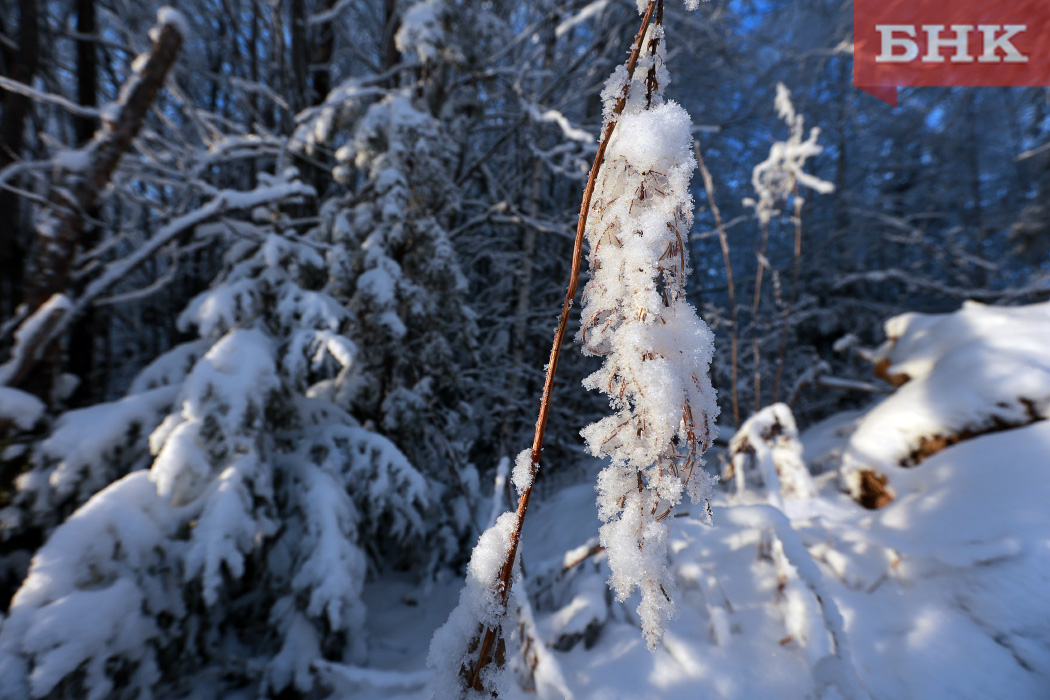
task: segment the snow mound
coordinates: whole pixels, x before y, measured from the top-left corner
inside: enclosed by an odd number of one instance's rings
[[[863,472],[879,472],[888,478],[892,489],[909,467],[948,444],[984,433],[1020,426],[1046,418],[1050,409],[1050,357],[1045,350],[1050,344],[1050,302],[1010,308],[988,306],[967,301],[959,311],[946,314],[909,313],[889,319],[884,326],[889,339],[878,355],[887,375],[905,383],[866,413],[846,445],[841,464],[841,479],[854,497],[861,497]]]

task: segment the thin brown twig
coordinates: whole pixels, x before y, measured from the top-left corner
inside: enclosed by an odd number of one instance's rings
[[[548,364],[535,431],[527,486],[520,495],[507,553],[500,572],[499,585],[501,606],[505,611],[509,594],[514,563],[519,545],[522,528],[540,458],[555,374],[572,304],[577,290],[585,229],[596,179],[602,163],[609,140],[625,105],[629,86],[634,74],[644,38],[657,4],[662,5],[662,0],[650,0],[633,43],[627,65],[628,78],[613,109],[613,118],[606,127],[592,165],[582,199],[573,254],[570,278]],[[469,687],[475,690],[483,690],[480,680],[481,672],[491,659],[498,632],[495,627],[486,627],[480,647],[477,664],[469,673]]]
[[[792,284],[783,317],[776,370],[772,396],[772,402],[776,403],[785,360],[788,331],[788,326],[796,299],[800,273],[801,240],[802,230],[801,226],[802,200],[798,194],[798,187],[797,182],[794,187],[794,219],[795,233]]]
[[[758,412],[761,407],[761,357],[759,345],[759,330],[758,313],[760,308],[762,283],[764,271],[767,261],[767,254],[769,235],[769,221],[763,221],[762,228],[761,246],[756,255],[757,265],[752,312],[752,342],[754,395],[754,412]]]
[[[730,309],[731,327],[731,398],[734,423],[734,428],[739,427],[740,423],[740,417],[737,382],[738,378],[739,353],[738,348],[738,322],[734,280],[730,257],[728,241],[721,216],[720,210],[715,201],[713,179],[702,157],[699,141],[694,141],[694,150],[704,184],[709,204],[715,223],[724,259],[727,277],[727,285]]]

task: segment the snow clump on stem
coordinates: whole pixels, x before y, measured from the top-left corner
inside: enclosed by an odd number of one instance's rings
[[[702,453],[709,445],[718,408],[708,372],[714,346],[711,332],[684,297],[689,255],[686,246],[693,217],[689,182],[694,167],[690,117],[679,104],[663,101],[659,88],[668,81],[661,54],[663,29],[654,23],[641,43],[644,52],[628,90],[627,102],[608,145],[605,161],[596,183],[587,229],[592,277],[584,292],[583,322],[577,338],[586,354],[604,356],[603,366],[583,381],[586,387],[608,393],[614,413],[582,430],[589,452],[611,460],[598,479],[601,542],[607,549],[612,575],[609,583],[621,601],[640,588],[642,599],[639,609],[644,636],[651,649],[658,643],[668,620],[674,616],[673,580],[667,566],[667,517],[687,492],[694,502],[705,502],[713,479],[703,469]]]

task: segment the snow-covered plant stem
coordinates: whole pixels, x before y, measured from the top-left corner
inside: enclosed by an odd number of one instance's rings
[[[612,108],[613,118],[605,125],[597,153],[593,162],[582,200],[573,254],[570,279],[550,355],[531,452],[522,453],[527,457],[527,472],[522,474],[520,469],[515,469],[515,485],[521,490],[513,527],[509,536],[509,544],[497,584],[499,604],[505,611],[522,528],[540,458],[555,374],[568,323],[569,314],[577,289],[585,233],[595,185],[611,136],[626,102],[628,89],[639,59],[643,40],[651,23],[658,4],[662,5],[662,1],[650,0],[644,12],[639,30],[634,40],[626,68],[627,77]],[[481,671],[491,662],[497,643],[498,627],[490,626],[478,631],[477,661],[464,668],[465,680],[470,689],[482,691]],[[524,460],[519,459],[519,463],[524,465]]]
[[[758,321],[764,270],[770,266],[767,256],[770,220],[779,213],[778,206],[790,196],[794,198],[795,248],[792,290],[784,323],[788,322],[796,293],[801,251],[801,209],[803,201],[799,194],[799,184],[824,194],[833,191],[835,186],[804,171],[805,160],[821,153],[824,148],[817,143],[820,128],[811,128],[809,137],[804,140],[804,120],[802,115],[797,113],[790,99],[790,92],[782,83],[778,83],[775,105],[778,115],[789,126],[790,134],[787,141],[774,143],[767,158],[753,168],[752,183],[758,199],[745,198],[744,204],[753,208],[761,226],[761,243],[757,256],[757,267],[752,308],[752,344],[754,391],[754,412],[761,409],[761,374],[760,329]],[[781,347],[774,387],[774,403],[781,375],[783,355],[786,347],[786,330],[781,337]]]
[[[661,87],[669,82],[662,55],[663,28],[658,17],[643,38],[645,79],[632,79],[618,71],[610,79],[603,94],[608,100],[627,80],[628,96],[606,154],[606,164],[596,181],[591,218],[587,226],[592,278],[584,291],[581,329],[577,338],[586,354],[605,357],[602,367],[584,380],[585,387],[607,393],[614,413],[582,430],[590,454],[610,460],[598,478],[600,533],[612,573],[609,583],[621,602],[638,589],[642,593],[638,611],[648,647],[655,648],[675,610],[672,594],[675,581],[667,565],[668,516],[687,493],[694,503],[705,503],[712,479],[703,469],[702,454],[710,444],[717,405],[709,374],[713,348],[713,335],[686,299],[685,284],[688,268],[687,238],[694,218],[689,182],[695,166],[690,117],[680,105],[662,98]]]

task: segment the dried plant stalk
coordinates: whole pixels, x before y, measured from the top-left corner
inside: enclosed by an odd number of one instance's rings
[[[740,426],[739,398],[737,385],[738,381],[739,353],[738,344],[738,315],[735,294],[735,286],[728,242],[720,211],[714,196],[714,187],[712,177],[702,157],[699,142],[694,142],[694,150],[717,231],[726,269],[728,294],[730,309],[731,331],[731,401],[735,428]]]
[[[783,316],[780,340],[772,397],[772,403],[777,403],[779,387],[781,382],[786,353],[790,319],[797,296],[797,291],[799,282],[802,236],[802,226],[801,221],[803,200],[799,196],[797,182],[793,188],[794,204],[794,213],[793,217],[794,229],[794,241],[792,283],[786,307]]]
[[[635,79],[595,187],[592,219],[588,227],[592,276],[584,293],[583,325],[578,336],[585,354],[603,356],[602,366],[583,381],[585,387],[607,393],[612,413],[581,430],[590,454],[610,459],[597,481],[601,544],[607,548],[611,576],[608,583],[621,602],[640,589],[639,619],[647,644],[654,649],[677,608],[672,597],[675,581],[667,565],[667,517],[686,494],[695,503],[705,503],[712,482],[703,468],[702,454],[710,443],[712,422],[718,410],[709,374],[714,338],[685,296],[688,254],[685,245],[693,219],[689,181],[695,167],[691,118],[680,105],[663,99],[659,85],[668,81],[662,53],[663,28],[657,20],[646,37],[645,80]],[[621,74],[614,74],[606,88],[606,96],[617,87]]]
[[[510,590],[512,573],[520,541],[521,532],[541,454],[555,374],[573,300],[577,291],[584,236],[595,183],[609,140],[618,121],[614,119],[606,126],[590,171],[586,187],[583,194],[574,247],[570,279],[550,355],[533,442],[528,483],[520,495],[515,517],[515,526],[511,534],[509,548],[501,570],[499,586],[501,603],[505,610]],[[494,648],[502,646],[503,640],[497,640],[498,629],[490,627],[478,633],[480,639],[477,662],[472,669],[466,669],[468,686],[475,690],[483,690],[480,679],[481,672],[492,660]],[[644,14],[627,63],[628,76],[633,77],[640,53],[642,42],[652,20],[658,0],[650,0]],[[615,116],[621,113],[626,101],[628,81],[614,108]]]

